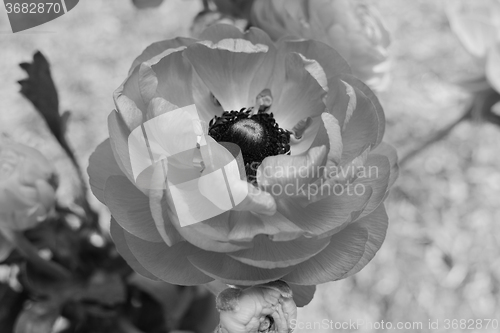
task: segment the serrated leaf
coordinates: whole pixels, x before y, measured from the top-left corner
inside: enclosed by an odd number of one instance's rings
[[[18,81],[21,86],[21,92],[26,98],[30,100],[37,110],[42,116],[46,122],[50,130],[59,142],[64,141],[63,121],[59,113],[59,102],[57,90],[51,76],[50,65],[44,55],[39,50],[34,54],[32,63],[23,62],[19,66],[28,73],[28,78]]]

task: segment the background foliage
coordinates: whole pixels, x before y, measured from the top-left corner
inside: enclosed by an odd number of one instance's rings
[[[386,204],[390,219],[390,225],[386,241],[373,261],[356,276],[341,281],[319,286],[316,296],[310,305],[299,312],[299,320],[312,321],[327,318],[337,321],[355,320],[404,322],[411,321],[423,322],[425,328],[428,320],[496,318],[500,312],[499,296],[500,274],[500,156],[499,152],[500,132],[496,125],[468,121],[459,125],[450,135],[407,163],[400,171],[400,176]],[[17,63],[30,60],[35,50],[41,50],[51,62],[53,78],[59,90],[61,111],[72,110],[68,125],[68,138],[82,165],[87,167],[89,154],[107,136],[106,119],[113,106],[112,93],[124,78],[131,60],[152,42],[188,33],[192,18],[201,10],[199,0],[169,0],[156,10],[137,11],[128,0],[107,0],[103,1],[82,1],[77,9],[56,20],[23,33],[10,34],[8,22],[0,22],[0,41],[2,48],[0,99],[3,103],[0,115],[0,131],[16,140],[37,148],[55,163],[62,176],[58,194],[62,203],[71,203],[73,190],[78,183],[70,162],[56,144],[46,144],[53,138],[30,103],[20,95],[17,81],[26,76]],[[451,32],[441,1],[431,0],[402,1],[398,0],[377,0],[376,4],[392,33],[393,83],[380,96],[387,118],[386,140],[404,154],[437,130],[459,118],[470,96],[454,84],[457,80],[478,73],[480,69]],[[102,213],[102,224],[108,225],[109,214],[93,197],[90,202]]]

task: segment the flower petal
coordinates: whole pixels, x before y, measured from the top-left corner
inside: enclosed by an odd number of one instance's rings
[[[251,14],[251,18],[250,18],[252,25],[258,26],[260,27],[275,40],[279,39],[283,35],[285,34],[286,29],[284,25],[283,19],[277,14],[281,12],[276,9],[276,1],[255,1],[252,7]]]
[[[365,84],[360,80],[351,75],[347,75],[343,74],[345,75],[341,75],[341,79],[345,82],[354,87],[360,90],[370,101],[375,111],[376,116],[378,121],[377,139],[375,145],[376,147],[382,140],[384,135],[385,129],[385,124],[386,124],[384,111],[382,106],[378,98],[372,90]],[[359,96],[359,94],[356,95]]]
[[[163,114],[145,123],[144,128],[140,133],[145,133],[148,149],[150,149],[155,163],[162,157],[172,158],[180,158],[180,154],[184,152],[191,152],[195,149],[199,135],[203,135],[203,131],[197,108],[193,105],[189,106],[180,108]]]
[[[342,128],[344,124],[346,117],[347,112],[349,109],[350,96],[349,95],[349,90],[347,86],[343,81],[336,77],[328,80],[328,95],[326,99],[327,111],[335,117],[339,123],[340,127]]]
[[[364,166],[357,173],[357,178],[354,182],[354,186],[366,186],[372,188],[372,194],[360,217],[366,216],[375,210],[385,198],[389,188],[389,182],[391,174],[391,167],[389,159],[385,155],[370,154]]]
[[[164,208],[167,203],[164,195],[165,191],[161,190],[151,190],[149,193],[149,198],[151,214],[154,220],[157,229],[163,239],[167,245],[171,246],[179,242],[184,240],[184,239],[173,225],[169,218],[167,213]]]
[[[308,196],[301,198],[285,198],[277,200],[278,207],[278,211],[311,236],[318,236],[327,233],[331,233],[344,227],[351,219],[353,213],[362,211],[365,207],[372,193],[371,187],[365,187],[363,193],[356,194],[353,183],[347,186],[329,184],[324,187],[313,187],[305,188],[309,191]],[[315,193],[327,196],[318,201],[313,201]]]
[[[146,63],[142,63],[142,64],[138,66],[139,70],[139,79],[138,77],[139,84],[139,88],[142,99],[146,108],[142,110],[144,115],[146,113],[151,100],[155,96],[157,88],[159,83],[157,78],[150,65]]]
[[[485,56],[488,50],[494,43],[498,41],[498,19],[500,11],[500,6],[496,0],[487,0],[471,2],[472,1],[455,0],[457,1],[447,1],[446,9],[451,28],[470,54],[481,58]]]
[[[251,247],[252,243],[242,242],[230,242],[228,238],[227,223],[227,214],[223,214],[207,221],[192,225],[183,227],[179,227],[174,221],[175,226],[179,232],[185,239],[199,247],[208,251],[219,252],[223,253],[226,252],[231,252]]]
[[[326,95],[325,91],[318,82],[309,72],[305,67],[309,64],[303,58],[299,53],[291,53],[286,55],[285,62],[285,80],[284,85],[278,99],[272,106],[270,110],[274,115],[277,122],[281,128],[292,130],[297,123],[305,118],[318,116],[325,111],[326,106],[323,100]]]
[[[327,164],[328,167],[326,171],[327,175],[328,182],[336,182],[340,183],[345,184],[353,182],[356,178],[358,172],[363,170],[364,166],[366,162],[371,149],[368,147],[358,156],[348,163],[343,164],[339,165],[335,165]]]
[[[143,276],[152,280],[160,280],[148,271],[139,263],[130,250],[126,242],[125,237],[125,230],[118,224],[114,218],[111,218],[110,231],[112,239],[115,245],[118,252],[125,260],[130,267],[139,274]]]
[[[197,169],[192,172],[188,169],[188,164],[184,163],[178,166],[169,158],[166,167],[167,172],[165,177],[163,168],[154,168],[159,171],[161,175],[154,175],[155,184],[164,186],[168,191],[166,210],[168,218],[183,237],[204,249],[219,252],[235,251],[249,246],[249,244],[231,244],[227,237],[229,232],[228,219],[229,211],[236,205],[235,209],[246,209],[257,210],[261,213],[273,214],[275,210],[274,199],[268,193],[254,193],[246,181],[241,180],[241,175],[234,168],[237,163],[232,153],[209,137],[205,137],[207,145],[202,145],[200,149],[204,163],[203,174]],[[218,207],[228,203],[218,201],[222,195],[227,195],[229,207]],[[221,168],[225,170],[230,185],[231,195],[228,190]],[[189,161],[193,162],[193,151],[197,149],[192,147]],[[220,177],[214,181],[212,176],[220,173]],[[180,148],[172,146],[170,150]],[[227,163],[231,164],[231,168],[227,168]],[[186,129],[187,125],[178,127]],[[149,139],[155,135],[148,135]],[[188,143],[185,148],[190,148]],[[172,115],[172,111],[166,115]],[[196,139],[192,145],[196,145]],[[171,132],[175,133],[175,128]],[[150,192],[150,196],[154,193]],[[231,197],[234,201],[230,201]]]
[[[328,246],[330,238],[318,239],[307,239],[303,238],[282,242],[277,242],[264,235],[261,235],[254,238],[252,248],[231,253],[229,256],[245,264],[252,266],[268,269],[286,267],[298,264],[307,260],[320,252]]]
[[[356,87],[354,87],[356,94],[356,106],[348,122],[345,122],[343,126],[342,137],[343,145],[342,160],[341,164],[345,164],[351,161],[369,147],[374,147],[377,145],[379,130],[379,120],[375,108],[369,98],[360,90]]]
[[[297,285],[289,283],[288,286],[292,289],[294,302],[296,303],[297,307],[303,307],[309,304],[312,300],[316,291],[316,285],[306,286]]]
[[[120,176],[112,176],[107,179],[105,186],[104,193],[105,203],[112,215],[120,226],[130,233],[142,239],[152,242],[164,242],[157,230],[149,208],[149,199],[131,183],[126,177]]]
[[[346,88],[346,92],[349,98],[345,114],[345,116],[342,128],[345,129],[346,122],[347,124],[351,118],[353,113],[356,108],[357,104],[357,98],[356,93],[353,87],[345,82],[341,81],[343,85],[344,84]]]
[[[268,47],[265,58],[260,66],[255,73],[249,89],[249,98],[252,100],[266,88],[271,88],[271,83],[273,79],[275,64],[277,60],[276,54],[278,53],[274,43],[267,34],[263,31],[252,26],[245,34],[244,38],[255,44],[267,45]],[[276,95],[275,91],[270,93]]]
[[[216,100],[212,93],[203,81],[196,71],[192,71],[192,87],[193,97],[195,104],[202,119],[208,123],[215,115],[221,116],[224,111],[218,100]],[[211,119],[207,121],[207,117]]]
[[[372,259],[380,248],[385,238],[388,225],[388,217],[384,206],[383,204],[370,214],[360,219],[352,224],[361,226],[368,231],[368,239],[362,256],[358,263],[341,277],[344,278],[354,275],[367,265]]]
[[[325,72],[328,79],[332,78],[341,74],[350,74],[351,70],[349,65],[339,53],[331,47],[324,43],[313,40],[287,40],[282,42],[287,52],[296,52],[301,54],[307,58],[315,60],[319,63]]]
[[[261,65],[253,75],[253,78],[249,88],[248,96],[250,101],[253,102],[257,95],[265,89],[270,87],[270,82],[273,77],[273,70],[276,59],[276,48],[273,42],[267,34],[263,31],[254,27],[252,27],[243,33],[237,28],[231,25],[221,24],[217,24],[209,27],[200,35],[200,40],[209,40],[215,44],[223,39],[231,38],[236,39],[244,39],[249,41],[253,44],[258,44],[267,45],[269,48]],[[252,106],[254,104],[248,104],[246,107]]]
[[[187,260],[188,256],[198,253],[203,251],[187,242],[180,242],[170,247],[163,243],[154,243],[145,241],[130,234],[124,231],[124,236],[128,247],[130,251],[140,264],[151,273],[162,280],[169,283],[181,285],[193,285],[204,284],[212,281],[213,279],[205,275],[196,268]]]
[[[180,45],[176,48],[167,49],[147,60],[134,66],[128,77],[118,89],[114,93],[114,98],[117,109],[121,112],[124,120],[130,130],[136,128],[142,121],[147,110],[150,100],[157,95],[163,97],[173,104],[184,106],[192,104],[193,100],[191,90],[190,73],[191,69],[190,65],[182,56],[182,52],[187,46]],[[173,45],[178,43],[169,43]]]
[[[152,98],[148,106],[148,108],[146,116],[146,120],[148,121],[152,119],[162,115],[168,112],[173,111],[180,108],[178,106],[173,104],[169,102],[163,98],[159,97],[155,97],[153,98]]]
[[[115,160],[109,139],[107,139],[99,145],[92,154],[89,159],[89,165],[87,171],[89,175],[89,181],[90,187],[93,193],[100,202],[104,203],[104,185],[107,179],[112,176],[120,176],[124,175]]]
[[[323,89],[323,90],[328,91],[328,80],[326,74],[323,69],[321,65],[315,60],[309,59],[303,56],[302,54],[298,53],[301,57],[305,64],[305,69],[313,76]]]
[[[110,136],[110,145],[111,145],[115,160],[117,164],[125,175],[128,177],[131,182],[135,182],[133,175],[130,157],[129,154],[128,138],[130,134],[130,131],[120,114],[116,111],[112,111],[108,117],[108,129]]]
[[[327,157],[328,161],[333,162],[336,166],[340,163],[343,147],[342,141],[341,130],[338,120],[332,115],[328,113],[323,113],[321,117],[323,121],[328,137],[329,143],[329,149]]]
[[[196,246],[208,251],[221,252],[231,252],[251,247],[253,244],[246,242],[230,242],[229,237],[229,216],[231,212],[226,212],[214,217],[207,219],[202,222],[185,226],[181,226],[179,219],[175,211],[175,207],[173,203],[172,195],[170,191],[166,191],[166,201],[162,206],[172,224],[185,239]]]
[[[312,183],[322,176],[321,172],[321,168],[324,164],[327,152],[326,146],[321,146],[312,148],[308,150],[307,155],[292,156],[288,155],[283,155],[271,156],[264,159],[257,171],[257,181],[259,186],[276,197],[282,197],[299,196],[306,194],[299,190],[306,185]]]
[[[115,105],[128,129],[132,130],[140,125],[142,122],[144,114],[147,110],[147,105],[143,99],[139,85],[139,67],[136,67],[126,80],[122,84],[113,94]]]
[[[221,213],[233,209],[242,210],[261,209],[268,214],[272,214],[275,210],[275,204],[271,197],[260,192],[246,181],[246,177],[241,149],[237,144],[227,142],[219,144],[212,138],[208,136],[206,139],[206,145],[201,146],[200,151],[205,166],[198,181],[198,191],[203,197],[207,199],[219,209]]]
[[[233,209],[236,211],[249,211],[258,214],[266,215],[271,216],[276,213],[276,204],[274,199],[271,194],[268,193],[257,188],[253,185],[243,180],[237,180],[231,185],[232,189],[237,181],[242,186],[246,186],[248,190],[247,189],[247,194],[244,200]]]
[[[281,279],[287,282],[302,285],[314,285],[337,280],[342,278],[344,274],[353,268],[363,255],[368,238],[368,233],[366,229],[361,226],[353,224],[347,227],[338,233],[332,236],[329,246],[317,255],[305,262],[295,266],[293,271]]]
[[[207,41],[194,44],[188,47],[184,54],[190,62],[202,80],[213,94],[225,110],[236,110],[253,105],[255,97],[249,96],[250,86],[256,73],[266,58],[266,54],[269,48],[267,45],[259,44],[255,45],[248,41],[243,39],[224,39],[216,43]]]
[[[224,283],[236,285],[254,285],[277,280],[292,270],[293,267],[269,269],[263,269],[249,266],[229,257],[228,255],[219,253],[203,251],[189,256],[189,261],[200,270],[207,275]]]
[[[175,51],[165,56],[156,63],[151,65],[151,68],[156,76],[158,83],[156,94],[171,103],[180,107],[184,107],[194,103],[192,92],[192,69],[191,64],[182,56],[185,48],[174,49]]]
[[[316,116],[314,117],[308,117],[298,122],[291,131],[296,134],[291,136],[290,143],[291,156],[303,154],[313,147],[324,145],[329,149],[329,144],[328,135],[325,126],[325,124],[320,116]]]
[[[226,24],[213,24],[205,29],[200,35],[199,40],[207,40],[216,43],[224,39],[230,38],[235,39],[244,39],[244,34],[241,30],[236,27],[232,25]]]
[[[249,212],[240,212],[232,211],[229,219],[232,227],[228,237],[231,241],[242,242],[252,241],[255,236],[260,235],[266,235],[276,241],[286,241],[295,239],[304,234],[304,231],[288,219],[284,217],[281,213],[277,212],[272,216],[256,215]]]
[[[164,52],[168,52],[169,49],[173,49],[178,48],[183,46],[187,46],[197,41],[190,38],[179,37],[174,39],[166,40],[154,43],[147,47],[134,61],[129,71],[129,75],[133,71],[136,66],[153,58],[158,56],[162,56]]]
[[[391,169],[390,173],[389,188],[394,184],[397,178],[399,173],[398,158],[397,152],[394,147],[386,143],[383,142],[377,146],[372,152],[373,154],[377,154],[386,156],[389,160]]]

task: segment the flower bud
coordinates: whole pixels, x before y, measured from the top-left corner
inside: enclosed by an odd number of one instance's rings
[[[488,52],[496,43],[500,41],[500,1],[496,0],[467,1],[461,0],[451,0],[447,2],[447,14],[450,22],[450,26],[465,48],[469,53],[479,58],[485,58]]]
[[[287,333],[291,331],[291,327],[297,316],[297,308],[292,297],[292,291],[288,285],[282,281],[277,281],[255,286],[245,289],[229,288],[223,291],[218,295],[216,303],[217,308],[220,312],[220,323],[216,333],[243,333],[266,332]]]
[[[25,230],[33,227],[38,222],[44,220],[55,204],[56,176],[54,168],[49,162],[39,151],[24,145],[11,142],[2,141],[0,144],[0,229],[21,230]]]
[[[452,30],[458,38],[466,50],[477,59],[479,63],[483,66],[485,75],[490,85],[498,92],[500,91],[500,80],[499,76],[500,70],[500,0],[467,1],[463,0],[447,1],[447,13]],[[488,108],[487,113],[491,112]]]
[[[195,18],[191,27],[191,35],[196,38],[198,38],[204,30],[211,26],[215,24],[226,24],[234,26],[244,31],[248,24],[247,20],[226,15],[222,13],[215,11],[203,11],[198,14]]]

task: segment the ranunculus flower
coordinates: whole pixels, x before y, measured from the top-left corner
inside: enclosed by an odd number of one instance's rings
[[[482,63],[484,63],[486,77],[492,86],[496,91],[500,92],[500,0],[494,0],[468,1],[466,0],[452,0],[447,2],[447,12],[451,27],[454,32],[468,52],[474,56]]]
[[[452,29],[469,53],[479,58],[485,58],[490,49],[500,40],[500,0],[483,0],[479,1],[469,0],[449,0],[447,3],[447,12]]]
[[[202,11],[197,15],[193,21],[190,31],[192,37],[196,38],[201,35],[204,30],[210,26],[216,24],[223,24],[232,25],[239,28],[243,30],[248,26],[248,21],[245,19],[229,16],[217,11]]]
[[[350,65],[354,75],[366,83],[373,89],[383,89],[389,81],[388,72],[389,67],[388,48],[390,44],[390,36],[383,24],[378,12],[364,1],[356,0],[256,0],[252,8],[251,17],[252,24],[266,31],[272,38],[276,40],[284,36],[295,36],[301,38],[314,39],[326,43],[338,51],[347,61]]]
[[[289,286],[282,281],[276,281],[271,283],[254,286],[243,290],[238,288],[229,288],[221,292],[217,297],[216,306],[220,314],[220,324],[214,333],[251,333],[266,332],[287,333],[292,332],[297,316],[297,308],[292,298],[293,293]]]
[[[335,50],[320,42],[309,40],[272,42],[268,35],[255,27],[244,33],[230,25],[213,25],[196,40],[182,37],[150,45],[133,63],[128,77],[114,94],[116,109],[108,117],[110,138],[98,146],[89,161],[90,185],[95,196],[109,208],[112,215],[111,233],[119,252],[139,274],[181,285],[196,285],[218,280],[231,285],[250,286],[280,279],[288,283],[294,291],[294,299],[300,307],[310,300],[317,284],[344,278],[358,272],[372,259],[384,240],[388,219],[382,203],[397,175],[396,154],[390,146],[381,143],[386,123],[382,107],[370,89],[352,75],[348,64]],[[185,223],[188,218],[195,219],[211,215],[196,222]],[[231,191],[231,202],[224,201]]]
[[[3,238],[2,231],[13,230],[17,231],[31,228],[46,217],[49,212],[53,209],[55,202],[56,177],[55,170],[49,162],[39,151],[24,145],[7,141],[0,141],[0,260],[4,259],[10,252],[12,245]]]

